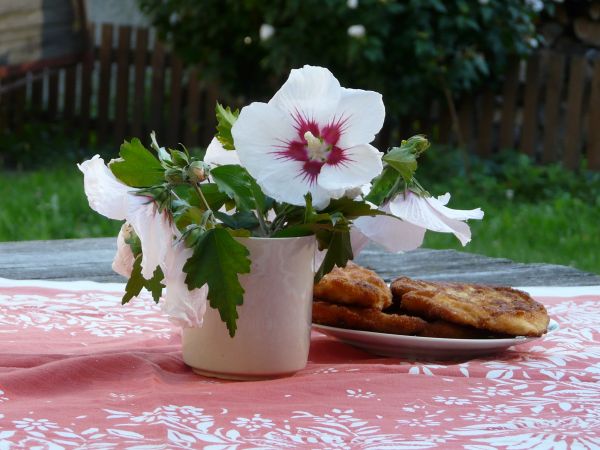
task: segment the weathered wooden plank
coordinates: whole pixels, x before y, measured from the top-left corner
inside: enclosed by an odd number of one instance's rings
[[[64,100],[64,104],[63,117],[68,121],[72,121],[74,116],[75,111],[76,95],[76,81],[77,65],[71,65],[65,69],[65,77]]]
[[[518,85],[519,60],[513,60],[509,66],[503,88],[503,101],[500,131],[500,149],[510,149],[514,148],[515,130],[515,121],[517,97],[519,84]]]
[[[479,112],[476,123],[477,123],[476,128],[478,132],[477,149],[477,153],[482,156],[486,157],[492,155],[493,137],[493,128],[495,105],[495,97],[494,93],[491,89],[487,89],[479,98]]]
[[[87,31],[88,39],[88,47],[82,62],[81,72],[81,93],[80,110],[79,114],[81,135],[80,144],[85,147],[89,141],[91,121],[91,102],[93,93],[92,88],[92,73],[94,66],[94,59],[93,50],[95,39],[95,26],[91,23]]]
[[[163,122],[165,79],[164,73],[165,53],[164,47],[160,41],[156,40],[152,60],[152,73],[151,96],[150,119],[150,125],[151,131],[155,131],[158,136],[160,137],[163,131]]]
[[[136,45],[134,63],[135,67],[134,76],[135,80],[134,85],[133,112],[132,131],[132,136],[141,137],[144,132],[143,126],[145,114],[145,99],[146,95],[145,84],[147,57],[148,35],[148,29],[139,27],[136,31]]]
[[[588,167],[593,170],[600,170],[600,60],[595,60],[594,69],[592,80],[591,93],[589,101],[588,125],[587,148]]]
[[[32,74],[34,78],[31,84],[31,110],[34,114],[38,115],[42,113],[43,107],[43,103],[44,81],[45,76],[44,71],[40,71]]]
[[[474,146],[473,141],[473,132],[474,128],[473,124],[474,102],[474,97],[468,94],[463,100],[460,106],[459,113],[459,121],[461,129],[461,133],[464,140],[464,144],[466,145],[466,150],[472,151]]]
[[[48,104],[47,109],[48,117],[52,120],[57,119],[58,113],[59,89],[59,74],[58,70],[53,69],[49,71],[48,80]]]
[[[585,87],[585,79],[586,59],[580,56],[574,56],[570,62],[568,93],[567,107],[566,112],[566,125],[563,161],[566,166],[573,169],[578,168],[581,158],[582,117],[583,94]]]
[[[183,64],[180,58],[174,55],[171,57],[170,88],[170,110],[169,114],[168,141],[170,146],[176,146],[181,139],[180,132],[181,110],[182,81],[183,71]]]
[[[563,54],[553,53],[550,58],[548,80],[546,86],[546,94],[544,112],[544,136],[542,158],[543,163],[553,162],[557,160],[559,145],[558,137],[559,129],[559,120],[562,92],[562,87],[564,75],[565,57]]]
[[[199,144],[206,147],[215,135],[216,131],[216,119],[215,110],[218,99],[218,90],[216,86],[211,84],[208,87],[205,92],[204,118],[203,129],[203,141]]]
[[[200,99],[198,76],[196,68],[189,70],[188,79],[187,94],[186,123],[185,146],[192,147],[198,145],[198,130],[199,126],[198,119],[199,115]]]
[[[101,45],[99,58],[100,68],[98,94],[98,103],[97,126],[98,142],[103,143],[107,142],[108,134],[109,110],[109,104],[111,93],[111,54],[113,50],[113,28],[112,24],[103,24],[101,32]]]
[[[540,59],[538,55],[532,55],[527,62],[523,112],[523,119],[521,133],[520,144],[519,148],[521,152],[534,157],[537,145],[536,144],[538,122],[539,97],[540,89]]]
[[[129,55],[131,36],[131,26],[122,26],[118,28],[117,70],[117,76],[115,114],[115,121],[114,140],[116,146],[120,145],[126,136],[126,130],[128,118],[129,64]]]
[[[429,280],[475,282],[484,284],[522,286],[553,286],[600,285],[600,276],[564,266],[545,264],[519,264],[506,259],[493,258],[450,250],[435,250],[421,249],[401,254],[388,253],[374,247],[367,247],[358,257],[357,262],[373,269],[388,281],[400,275],[404,275]],[[116,250],[116,238],[107,238],[17,242],[0,243],[0,277],[19,279],[39,279],[111,281],[115,282],[124,281],[122,277],[112,272],[111,263]]]

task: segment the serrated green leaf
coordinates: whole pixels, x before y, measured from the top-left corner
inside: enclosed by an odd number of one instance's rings
[[[351,243],[350,232],[348,226],[343,227],[338,227],[333,231],[329,233],[329,241],[327,244],[327,251],[324,259],[321,265],[315,275],[315,283],[317,283],[321,278],[332,270],[336,266],[341,267],[345,267],[348,261],[354,258]],[[317,238],[321,241],[323,241],[324,237],[318,233]]]
[[[369,204],[364,201],[355,200],[344,197],[343,198],[331,200],[329,205],[324,211],[333,215],[333,213],[342,214],[347,219],[353,220],[352,219],[363,216],[372,216],[386,214],[382,212],[372,208]]]
[[[417,158],[409,148],[402,146],[393,148],[383,157],[383,160],[390,166],[400,173],[400,174],[406,183],[410,182],[417,168]]]
[[[219,220],[226,226],[235,230],[243,229],[250,230],[259,227],[259,222],[256,216],[252,212],[248,211],[240,211],[233,214],[228,214],[214,210],[213,215]]]
[[[164,182],[164,170],[160,162],[151,152],[144,147],[139,139],[135,138],[130,141],[124,141],[120,148],[120,160],[113,161],[109,166],[114,175],[121,181],[126,184],[133,187],[147,187]]]
[[[231,129],[239,115],[239,110],[231,111],[230,107],[225,108],[221,104],[217,103],[216,107],[217,129],[217,138],[225,150],[235,150]]]
[[[145,279],[142,275],[142,269],[141,265],[142,257],[140,253],[134,260],[132,272],[125,287],[125,293],[122,299],[122,303],[123,305],[127,303],[133,298],[139,295],[142,289],[145,288],[151,293],[155,302],[158,303],[162,294],[162,289],[166,286],[161,283],[164,277],[162,270],[158,266],[153,273],[153,277],[149,280]]]
[[[212,169],[210,173],[219,190],[235,201],[236,208],[240,211],[247,211],[255,209],[264,212],[266,205],[266,197],[255,181],[244,168],[238,165],[223,165]]]
[[[193,254],[184,265],[183,269],[186,274],[186,284],[190,290],[201,287],[207,283],[209,289],[208,298],[211,307],[218,309],[221,319],[226,323],[230,336],[234,336],[237,327],[236,323],[238,316],[236,307],[242,304],[244,291],[238,279],[239,274],[249,273],[251,264],[249,258],[249,252],[246,247],[237,241],[224,228],[213,228],[203,233],[195,245]]]

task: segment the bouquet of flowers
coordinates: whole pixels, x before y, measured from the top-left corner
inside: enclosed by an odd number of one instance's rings
[[[106,165],[98,155],[79,165],[91,208],[110,219],[125,220],[118,237],[118,251],[112,269],[128,278],[122,303],[128,302],[146,288],[157,303],[166,287],[162,308],[175,322],[188,327],[200,326],[208,304],[217,309],[231,336],[236,332],[237,307],[243,303],[244,295],[239,276],[250,272],[249,252],[238,237],[276,238],[314,235],[318,242],[316,281],[336,266],[344,267],[369,239],[392,251],[405,251],[420,247],[426,230],[454,233],[464,246],[470,239],[470,229],[464,221],[484,217],[480,209],[464,211],[447,208],[450,194],[434,198],[416,180],[417,159],[430,145],[421,134],[405,140],[384,154],[370,144],[383,125],[386,110],[378,92],[343,88],[327,68],[307,66],[292,71],[289,78],[268,103],[253,103],[236,112],[217,104],[217,134],[208,147],[203,158],[193,156],[185,149],[167,149],[160,147],[152,133],[152,151],[144,147],[138,138],[123,142],[119,157]]]

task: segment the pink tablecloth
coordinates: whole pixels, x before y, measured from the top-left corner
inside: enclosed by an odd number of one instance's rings
[[[226,382],[194,375],[181,359],[179,330],[166,320],[151,301],[136,301],[126,307],[120,306],[121,287],[88,283],[60,284],[0,281],[0,448],[119,448],[142,449],[185,448],[231,449],[335,448],[408,449],[435,448],[501,449],[600,448],[600,288],[591,295],[572,295],[578,292],[552,289],[553,296],[538,296],[561,326],[559,331],[540,340],[494,356],[456,363],[423,363],[376,357],[314,331],[308,368],[289,378],[256,382]]]

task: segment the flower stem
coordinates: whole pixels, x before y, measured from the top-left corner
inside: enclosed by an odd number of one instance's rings
[[[201,190],[198,186],[196,182],[192,183],[195,190],[202,202],[206,210],[211,210],[211,209],[208,203]]]

